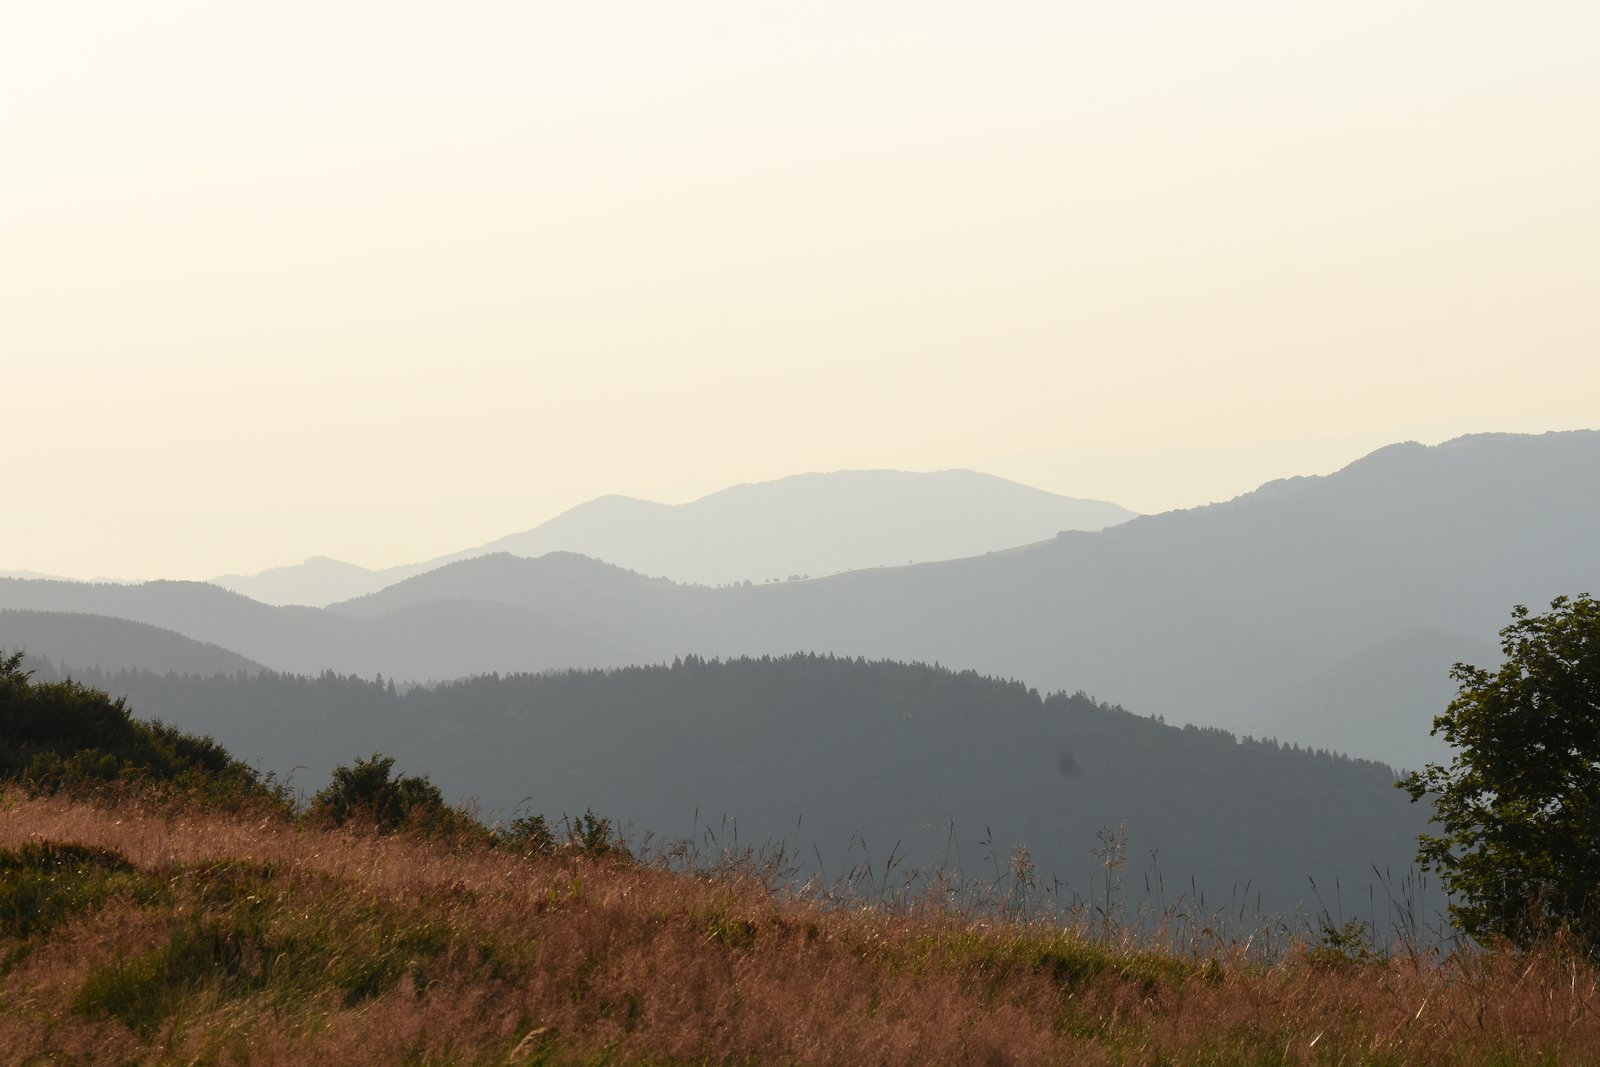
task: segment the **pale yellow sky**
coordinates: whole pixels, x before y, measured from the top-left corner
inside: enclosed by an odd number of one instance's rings
[[[839,467],[976,468],[1149,511],[1227,498],[1273,476],[1327,471],[1394,439],[1600,426],[1600,4],[1527,2],[889,3],[143,3],[9,4],[0,15],[0,448],[0,568],[87,575],[204,577],[329,554],[375,566],[413,560],[492,539],[607,491],[678,502],[736,482]]]

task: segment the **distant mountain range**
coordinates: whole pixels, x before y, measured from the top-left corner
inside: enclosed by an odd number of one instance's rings
[[[1045,885],[1060,877],[1065,895],[1100,899],[1106,869],[1091,855],[1099,832],[1126,829],[1123,890],[1133,903],[1160,906],[1199,889],[1212,910],[1318,911],[1313,879],[1332,910],[1339,901],[1366,909],[1374,865],[1402,883],[1427,811],[1408,802],[1388,767],[1237,739],[1224,732],[1171,727],[1076,695],[1043,697],[1022,685],[919,665],[802,656],[718,663],[690,657],[674,666],[481,678],[410,690],[331,674],[313,678],[267,674],[211,679],[142,673],[88,674],[85,680],[128,698],[136,712],[212,734],[240,758],[309,785],[326,781],[333,765],[378,751],[396,756],[405,772],[426,772],[453,798],[473,797],[505,817],[519,809],[574,816],[586,807],[668,839],[714,834],[718,845],[759,845],[782,838],[796,861],[829,877],[868,863],[880,881],[892,851],[907,870],[937,864],[988,880],[1007,870],[1014,847],[1027,846]],[[1384,889],[1377,886],[1377,916],[1385,914]]]
[[[81,580],[60,575],[24,570],[0,570],[0,579],[9,578],[33,580],[51,580],[70,581]],[[97,577],[87,580],[96,583],[127,584],[121,579],[106,577]]]
[[[800,474],[769,482],[737,485],[683,505],[668,505],[616,495],[600,497],[569,510],[536,527],[480,546],[420,563],[375,570],[321,556],[251,575],[224,575],[213,583],[268,604],[321,606],[370,593],[451,562],[501,552],[530,558],[565,550],[685,584],[721,585],[827,575],[855,569],[961,557],[1050,537],[1062,530],[1097,530],[1129,520],[1135,513],[1108,502],[1070,498],[970,470],[951,470],[927,473],[876,470]]]
[[[95,613],[134,619],[224,646],[274,669],[316,673],[325,668],[408,679],[447,678],[473,673],[662,662],[689,651],[707,656],[818,651],[967,667],[1048,689],[1084,690],[1146,714],[1317,743],[1410,767],[1443,753],[1427,728],[1454,689],[1446,674],[1453,659],[1495,656],[1495,634],[1516,602],[1540,607],[1557,595],[1600,590],[1600,432],[1473,436],[1430,447],[1407,443],[1382,449],[1329,476],[1279,480],[1227,503],[1139,518],[1098,532],[1068,532],[1038,543],[963,559],[859,571],[818,579],[723,589],[677,585],[562,552],[528,560],[503,554],[459,561],[327,609],[269,607],[206,584],[158,582],[133,587],[0,579],[0,607]]]

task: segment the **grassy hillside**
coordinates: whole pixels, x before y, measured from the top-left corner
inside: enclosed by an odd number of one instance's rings
[[[952,908],[939,894],[884,904],[838,901],[776,891],[748,864],[686,871],[570,851],[537,856],[413,835],[310,828],[289,820],[125,806],[114,808],[0,792],[0,1042],[10,1063],[813,1064],[1044,1063],[1089,1064],[1588,1063],[1600,1054],[1600,1021],[1593,968],[1556,951],[1364,959],[1358,949],[1307,945],[1273,955],[1205,938],[1162,944],[1071,917],[1049,924],[997,907]]]

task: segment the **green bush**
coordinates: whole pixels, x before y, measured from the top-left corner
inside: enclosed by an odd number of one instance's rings
[[[236,760],[214,739],[188,734],[164,723],[135,720],[125,700],[71,680],[37,684],[21,666],[22,653],[0,656],[0,781],[16,781],[32,792],[98,793],[128,787],[157,788],[221,806],[266,802],[286,808],[287,796],[248,766]]]
[[[590,856],[614,856],[627,857],[632,855],[626,845],[614,831],[612,821],[608,818],[598,816],[589,808],[568,826],[569,845]]]
[[[496,843],[504,847],[530,855],[542,855],[552,853],[557,847],[557,840],[546,819],[542,814],[532,814],[515,818],[496,835]]]
[[[407,828],[438,831],[461,831],[476,827],[475,821],[447,806],[440,790],[424,775],[393,775],[394,758],[375,753],[368,759],[357,758],[352,766],[339,765],[332,771],[330,783],[314,796],[308,815],[311,820],[330,825],[340,825],[353,820],[369,822],[385,831]]]
[[[547,855],[559,852],[578,853],[591,857],[633,858],[631,851],[616,830],[611,819],[597,815],[589,808],[576,818],[564,817],[559,828],[553,828],[543,814],[533,814],[516,817],[507,826],[496,831],[493,838],[495,845],[528,855]]]

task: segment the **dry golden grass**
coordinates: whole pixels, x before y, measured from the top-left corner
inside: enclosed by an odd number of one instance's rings
[[[1592,967],[1556,949],[1415,962],[1403,958],[1342,963],[1299,951],[1271,964],[1220,949],[1210,954],[1158,952],[1127,936],[1109,945],[1079,930],[950,913],[939,906],[849,907],[773,892],[755,872],[733,870],[697,877],[628,862],[567,854],[534,858],[425,838],[303,827],[279,817],[244,817],[125,805],[118,807],[0,794],[0,849],[31,842],[68,842],[115,850],[133,870],[105,876],[103,895],[49,929],[21,937],[0,924],[0,1060],[10,1063],[710,1063],[723,1064],[1600,1063],[1600,1000]]]

